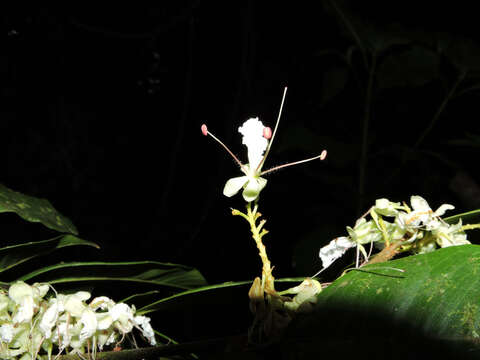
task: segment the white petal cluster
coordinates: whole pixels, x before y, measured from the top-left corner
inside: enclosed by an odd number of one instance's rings
[[[0,359],[34,359],[50,359],[53,351],[82,354],[97,348],[101,350],[106,346],[121,342],[126,334],[132,331],[134,327],[141,331],[143,335],[151,345],[156,345],[155,336],[148,317],[142,316],[135,316],[135,308],[123,303],[117,303],[105,296],[95,298],[88,302],[92,294],[82,291],[67,295],[59,294],[48,299],[43,299],[51,286],[37,283],[30,285],[20,281],[11,285],[8,291],[0,290]]]
[[[268,140],[263,136],[263,132],[265,127],[261,121],[257,118],[249,118],[238,130],[243,136],[242,143],[247,146],[249,163],[251,171],[255,171],[258,167],[262,159],[268,144]]]
[[[470,244],[465,233],[462,229],[461,219],[457,224],[450,225],[441,219],[447,210],[455,209],[451,204],[443,204],[435,212],[431,209],[427,201],[419,196],[412,196],[410,200],[411,207],[390,201],[384,198],[376,200],[375,204],[369,211],[371,219],[367,221],[364,216],[358,220],[353,228],[347,226],[348,237],[339,237],[320,249],[319,255],[324,269],[331,265],[335,260],[339,258],[351,247],[357,247],[366,256],[363,245],[373,243],[382,248],[387,241],[391,243],[401,241],[405,249],[418,253],[424,253],[432,251],[438,247],[442,247]],[[383,220],[383,217],[395,218],[392,221]]]
[[[268,145],[268,140],[262,135],[265,127],[261,121],[257,118],[250,118],[239,128],[239,132],[243,135],[242,143],[246,145],[248,150],[248,157],[249,163],[243,166],[244,176],[237,177],[229,179],[225,185],[223,192],[225,196],[230,197],[238,193],[243,188],[244,190],[242,194],[246,202],[254,201],[258,196],[261,190],[266,186],[267,180],[260,176],[261,169],[259,167]]]
[[[348,249],[356,246],[356,243],[348,237],[338,237],[330,242],[329,244],[321,248],[319,255],[322,262],[323,268],[326,268],[331,265],[334,261],[342,256]]]

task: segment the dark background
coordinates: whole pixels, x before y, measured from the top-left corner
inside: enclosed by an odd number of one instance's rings
[[[284,86],[290,87],[277,138],[265,168],[313,156],[327,148],[328,160],[282,170],[268,176],[269,183],[261,195],[260,210],[265,216],[270,234],[264,237],[277,277],[313,275],[320,267],[319,248],[341,234],[380,197],[409,202],[410,195],[422,195],[435,209],[443,203],[453,203],[459,212],[480,207],[476,172],[479,150],[478,115],[480,54],[477,12],[467,6],[419,6],[417,2],[389,2],[323,1],[314,6],[248,1],[239,2],[163,1],[152,7],[116,4],[108,8],[82,6],[22,7],[6,4],[2,12],[1,81],[1,182],[14,190],[47,199],[76,224],[82,238],[101,244],[102,250],[81,250],[67,255],[80,260],[153,260],[197,266],[210,283],[252,279],[261,273],[260,262],[246,222],[230,215],[230,206],[243,210],[244,202],[240,195],[230,199],[221,194],[226,180],[241,173],[222,148],[199,132],[203,122],[243,160],[248,160],[237,129],[247,118],[257,116],[273,129]],[[25,224],[13,214],[1,214],[2,245],[45,239],[49,234],[38,225]]]

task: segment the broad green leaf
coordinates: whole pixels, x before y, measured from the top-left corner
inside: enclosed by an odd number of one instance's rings
[[[93,242],[87,241],[72,235],[63,235],[51,239],[40,241],[24,243],[0,248],[0,273],[36,257],[46,255],[55,250],[71,246],[89,246],[99,248],[99,246]]]
[[[402,346],[408,339],[420,342],[426,337],[434,342],[439,339],[453,342],[478,340],[480,333],[480,245],[464,245],[441,249],[431,253],[407,257],[385,263],[369,265],[355,271],[351,271],[331,284],[318,295],[318,303],[314,312],[298,318],[291,324],[287,338],[305,351],[305,356],[310,356],[329,341],[357,342],[361,339],[371,344],[399,337]]]
[[[49,228],[60,232],[78,235],[77,229],[69,219],[58,212],[51,204],[48,200],[33,197],[11,190],[0,183],[0,213],[5,212],[14,212],[24,219],[30,222],[39,222]]]
[[[48,282],[53,285],[60,284],[110,282],[114,281],[140,284],[160,286],[165,286],[182,289],[189,289],[205,285],[206,281],[199,271],[193,268],[181,265],[151,261],[135,261],[131,262],[82,262],[60,263],[37,270],[21,277],[19,280],[28,281],[37,281]]]

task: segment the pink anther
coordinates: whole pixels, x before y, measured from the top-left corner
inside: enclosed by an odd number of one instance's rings
[[[323,150],[320,156],[320,160],[324,160],[326,158],[327,154],[327,150]]]
[[[267,140],[271,139],[272,135],[272,131],[270,127],[264,127],[263,132],[263,137],[267,139]]]
[[[208,135],[208,130],[206,125],[204,124],[202,124],[201,127],[202,134],[206,136]]]

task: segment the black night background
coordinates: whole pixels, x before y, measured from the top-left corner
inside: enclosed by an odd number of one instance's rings
[[[244,209],[244,201],[240,195],[228,199],[221,193],[227,179],[240,175],[239,168],[219,145],[199,131],[203,123],[243,161],[248,161],[238,128],[248,118],[257,116],[273,129],[285,85],[289,87],[280,126],[266,168],[328,152],[327,159],[284,169],[268,175],[268,184],[261,194],[260,210],[267,221],[265,242],[277,278],[313,275],[321,266],[318,254],[320,247],[339,235],[381,197],[395,201],[409,201],[410,195],[422,195],[435,208],[444,203],[455,204],[457,213],[480,208],[480,191],[477,167],[480,144],[478,128],[480,83],[480,32],[476,13],[469,3],[428,6],[412,2],[387,2],[327,1],[298,4],[274,2],[210,2],[195,0],[159,2],[153,7],[140,3],[99,7],[83,5],[38,6],[2,5],[1,82],[1,183],[16,191],[47,199],[77,226],[81,238],[98,243],[102,248],[60,252],[58,260],[97,260],[108,261],[151,260],[184,264],[197,268],[210,283],[255,279],[262,267],[246,221],[232,216],[230,208]],[[4,213],[0,218],[2,246],[48,238],[50,233],[39,224],[27,224],[14,214]],[[323,273],[328,282],[353,260],[353,256]],[[339,14],[347,14],[351,21],[347,25]]]

